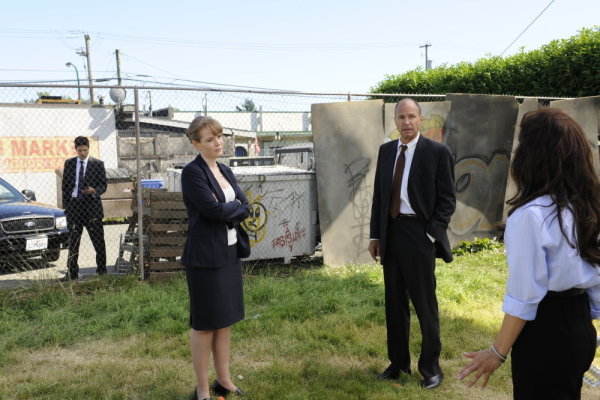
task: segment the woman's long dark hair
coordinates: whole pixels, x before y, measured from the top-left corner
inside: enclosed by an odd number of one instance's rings
[[[522,120],[518,146],[511,167],[511,175],[517,187],[517,194],[507,202],[511,207],[509,215],[521,206],[542,195],[550,195],[557,208],[557,214],[562,233],[566,237],[560,212],[566,208],[573,213],[575,224],[573,228],[577,243],[571,245],[578,248],[580,256],[592,264],[600,264],[600,182],[593,165],[591,147],[580,125],[562,110],[551,108],[542,108],[524,115]]]

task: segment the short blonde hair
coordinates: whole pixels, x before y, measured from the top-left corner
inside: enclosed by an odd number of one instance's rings
[[[194,119],[190,124],[186,132],[186,135],[190,141],[190,142],[194,141],[200,142],[201,138],[200,135],[200,131],[205,128],[208,128],[211,133],[215,136],[223,132],[223,128],[221,124],[215,119],[211,117],[205,116],[199,116]]]

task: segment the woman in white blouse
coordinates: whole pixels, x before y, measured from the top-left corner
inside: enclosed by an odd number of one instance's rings
[[[505,361],[510,348],[514,399],[580,399],[583,376],[593,361],[597,335],[591,320],[600,318],[600,183],[593,166],[591,146],[579,124],[560,109],[543,108],[523,116],[518,147],[512,162],[511,173],[517,187],[517,194],[507,203],[512,206],[506,226],[505,240],[508,268],[508,277],[503,305],[504,319],[498,335],[490,348],[465,355],[472,361],[460,371],[458,378],[463,379],[473,373],[468,385],[472,386],[481,378],[484,387],[491,375]]]

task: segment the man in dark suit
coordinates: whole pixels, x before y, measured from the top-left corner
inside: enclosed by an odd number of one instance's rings
[[[423,378],[420,385],[429,389],[439,386],[444,378],[439,363],[441,348],[435,272],[435,258],[440,257],[446,262],[452,262],[452,255],[446,230],[455,208],[454,175],[453,159],[448,147],[425,137],[418,132],[423,119],[419,103],[408,98],[398,102],[395,108],[395,122],[401,138],[382,145],[379,150],[374,186],[371,218],[369,251],[374,260],[381,259],[384,275],[388,355],[391,365],[378,376],[382,379],[398,379],[401,372],[410,374],[409,330],[410,324],[409,298],[415,308],[422,334],[422,342],[418,368]]]
[[[78,156],[65,160],[62,184],[62,200],[67,218],[68,228],[70,233],[68,259],[67,263],[68,271],[63,280],[77,279],[79,275],[78,257],[81,237],[84,226],[88,232],[96,253],[97,274],[106,274],[106,255],[103,225],[103,209],[100,197],[106,190],[107,186],[104,162],[89,156],[89,139],[80,135],[74,142]]]

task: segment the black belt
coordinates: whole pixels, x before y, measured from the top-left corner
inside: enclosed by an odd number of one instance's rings
[[[578,296],[584,293],[585,293],[586,289],[578,288],[572,288],[567,290],[558,292],[556,291],[548,291],[547,293],[547,297],[554,298],[571,297]]]
[[[418,215],[414,214],[407,214],[399,213],[394,219],[408,219],[421,220],[421,219]]]

